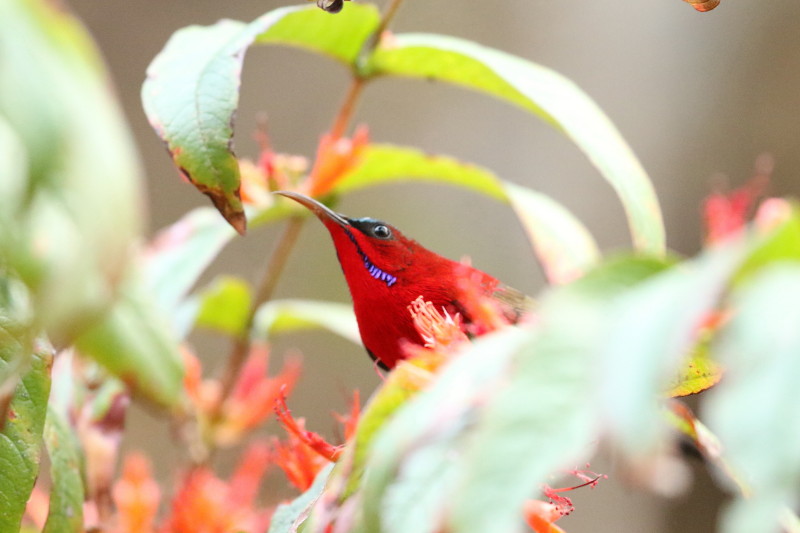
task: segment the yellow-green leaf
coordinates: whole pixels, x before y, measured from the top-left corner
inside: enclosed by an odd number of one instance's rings
[[[722,367],[711,359],[709,355],[708,345],[698,345],[681,365],[678,375],[669,385],[666,395],[670,397],[680,397],[699,393],[716,385],[722,379],[723,371]]]
[[[569,137],[585,154],[619,195],[627,215],[635,247],[643,251],[659,254],[665,251],[665,236],[660,207],[652,185],[640,163],[617,129],[592,99],[572,82],[554,71],[521,58],[468,41],[446,36],[422,34],[400,34],[381,41],[364,70],[367,76],[390,75],[448,82],[485,93],[509,102],[535,114]]]

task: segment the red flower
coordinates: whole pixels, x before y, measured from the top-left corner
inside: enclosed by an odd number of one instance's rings
[[[220,420],[215,428],[215,439],[220,444],[231,444],[236,442],[248,431],[253,429],[271,416],[275,402],[281,395],[290,392],[300,375],[301,365],[299,358],[288,358],[280,372],[274,376],[267,376],[269,364],[269,353],[265,345],[255,345],[243,366],[233,390],[222,406]]]
[[[276,438],[272,441],[274,451],[273,460],[284,472],[289,482],[299,490],[303,492],[311,486],[316,476],[331,460],[327,459],[307,441],[297,433],[317,435],[305,430],[305,420],[301,418],[294,420],[298,433],[289,432],[287,440],[281,441]],[[336,448],[324,441],[320,442],[334,449]]]
[[[198,468],[188,473],[172,502],[171,511],[161,530],[161,533],[222,533],[243,532],[252,533],[264,531],[270,523],[271,511],[256,508],[254,504],[263,475],[270,462],[270,455],[264,444],[256,444],[249,448],[236,471],[229,482],[222,481],[206,468]]]
[[[533,500],[526,501],[523,507],[523,514],[527,524],[537,533],[565,533],[562,529],[554,524],[558,519],[571,513],[575,509],[572,501],[561,493],[588,486],[594,488],[601,478],[607,477],[585,470],[573,470],[568,472],[584,482],[577,486],[555,489],[543,484],[542,491],[549,501]]]
[[[286,441],[273,440],[274,456],[273,460],[284,472],[291,483],[302,492],[310,487],[319,471],[331,462],[337,461],[344,449],[343,445],[332,445],[317,433],[306,430],[304,418],[295,419],[288,408],[285,395],[281,395],[276,399],[274,407],[279,421],[287,433],[288,437]],[[360,413],[359,395],[356,391],[353,396],[352,406],[348,416],[335,415],[344,427],[345,439],[349,441],[355,434]]]
[[[768,156],[762,156],[757,160],[755,174],[748,182],[736,189],[729,191],[725,185],[718,185],[717,190],[708,196],[703,202],[703,212],[706,228],[706,242],[711,244],[719,242],[733,235],[739,234],[755,212],[757,204],[762,198],[768,184],[773,165],[772,159]]]

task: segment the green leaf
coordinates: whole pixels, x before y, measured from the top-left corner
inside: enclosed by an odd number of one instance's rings
[[[241,233],[245,232],[246,222],[239,194],[239,166],[231,148],[233,133],[232,118],[238,104],[239,79],[244,51],[255,36],[244,32],[247,26],[241,22],[225,20],[209,27],[192,26],[175,33],[164,49],[147,68],[147,78],[142,88],[143,105],[151,125],[167,146],[175,164],[194,185],[211,199],[215,206],[230,224]]]
[[[371,57],[363,72],[368,76],[383,75],[403,76],[448,82],[489,94],[532,112],[569,137],[587,156],[618,194],[628,217],[635,247],[639,250],[659,254],[665,251],[665,237],[660,208],[651,182],[637,159],[614,125],[590,98],[572,82],[551,70],[520,58],[461,39],[436,35],[416,34],[401,34],[382,41]]]
[[[216,257],[221,250],[234,236],[235,232],[210,208],[197,208],[184,215],[181,219],[159,233],[151,244],[146,256],[145,279],[158,305],[166,315],[172,315],[181,300],[195,283],[204,270]]]
[[[292,533],[296,532],[299,525],[307,516],[311,508],[323,492],[323,490],[333,468],[332,463],[321,470],[317,475],[312,486],[306,491],[291,502],[287,504],[282,504],[278,506],[270,521],[269,533]]]
[[[114,308],[97,324],[84,333],[77,341],[76,345],[81,352],[91,356],[128,385],[135,392],[158,404],[173,407],[181,400],[183,375],[184,371],[176,340],[165,325],[165,320],[148,298],[144,288],[134,280],[129,280]]]
[[[593,358],[608,304],[635,285],[666,268],[664,259],[619,258],[598,267],[576,282],[550,291],[541,301],[533,331],[514,330],[482,338],[444,370],[432,387],[417,396],[392,417],[372,444],[363,493],[365,530],[422,531],[441,520],[441,508],[452,509],[449,528],[462,531],[514,530],[522,503],[552,470],[577,457],[585,449],[596,420],[597,403],[593,399]]]
[[[552,292],[541,301],[540,325],[517,352],[512,363],[514,370],[509,383],[497,391],[480,414],[472,439],[462,460],[462,466],[453,497],[451,528],[466,533],[492,530],[513,531],[520,521],[519,513],[524,501],[532,496],[554,470],[585,462],[590,451],[589,445],[597,428],[596,405],[594,401],[594,374],[592,362],[597,341],[606,317],[604,303],[573,291]]]
[[[601,255],[597,245],[587,228],[565,208],[546,195],[507,182],[504,186],[510,200],[531,242],[548,280],[555,284],[565,283],[581,276],[591,267],[597,263]]]
[[[28,155],[25,147],[16,132],[6,120],[0,115],[0,175],[4,176],[0,183],[0,221],[5,225],[12,224],[16,210],[23,201],[27,187]],[[12,237],[9,231],[0,231],[0,250],[13,245],[9,242],[2,242]]]
[[[734,243],[729,246],[717,248],[696,259],[672,268],[640,284],[606,310],[611,320],[598,344],[600,348],[597,357],[601,364],[597,379],[600,385],[600,403],[604,411],[603,416],[607,421],[607,430],[628,453],[635,455],[649,452],[665,430],[660,413],[660,399],[656,392],[668,388],[666,380],[677,372],[679,363],[696,343],[697,329],[718,304],[719,299],[748,251],[746,243]]]
[[[362,48],[378,27],[381,18],[376,5],[351,3],[339,14],[332,16],[312,6],[283,8],[286,13],[279,9],[266,14],[249,25],[253,29],[260,32],[254,41],[259,44],[273,44],[297,47],[316,53],[328,56],[352,68],[356,68]],[[276,20],[268,27],[271,20]]]
[[[677,263],[673,257],[630,255],[622,255],[607,259],[587,272],[584,276],[569,284],[558,288],[558,292],[569,293],[574,293],[579,297],[603,301],[608,305],[612,304],[615,298],[624,296],[628,291],[643,282],[659,274],[667,271]]]
[[[482,337],[463,354],[449,364],[433,385],[406,403],[407,397],[383,414],[359,443],[369,454],[363,486],[364,530],[369,531],[432,531],[444,503],[454,493],[459,465],[463,465],[463,455],[470,427],[479,414],[485,396],[505,385],[511,372],[510,361],[526,337],[523,331],[512,329],[501,334]],[[361,472],[356,467],[355,476]]]
[[[37,320],[57,346],[66,345],[114,301],[116,284],[122,278],[141,228],[141,172],[130,136],[97,53],[82,26],[63,9],[42,0],[11,0],[0,3],[0,115],[6,131],[0,150],[9,153],[8,128],[14,131],[18,146],[12,150],[18,159],[24,146],[24,168],[17,158],[14,182],[3,185],[25,193],[0,200],[0,209],[15,222],[0,225],[0,260],[31,288]]]
[[[800,391],[795,380],[800,374],[800,306],[800,265],[787,263],[765,268],[732,295],[732,304],[737,313],[721,334],[718,350],[720,363],[727,369],[724,381],[710,393],[704,406],[708,425],[724,443],[727,460],[753,491],[749,498],[738,500],[725,512],[722,531],[726,533],[753,531],[778,531],[779,516],[785,506],[793,506],[800,497],[800,424]]]
[[[749,276],[757,272],[762,268],[777,261],[800,261],[800,207],[793,205],[791,216],[777,227],[765,235],[750,235],[755,242],[755,247],[737,273],[734,284],[739,284],[747,280]]]
[[[348,340],[360,345],[361,341],[354,315],[350,305],[337,303],[305,300],[276,300],[264,304],[258,311],[255,319],[254,332],[255,336],[269,337],[279,334],[318,328],[324,328]]]
[[[200,327],[212,329],[231,336],[237,336],[241,334],[246,326],[251,302],[251,293],[249,285],[243,280],[230,276],[224,276],[218,278],[207,288],[197,295],[198,310],[195,324]]]
[[[2,414],[5,423],[0,434],[0,506],[3,510],[0,514],[0,531],[17,531],[19,527],[29,497],[38,474],[41,455],[41,441],[47,410],[47,404],[50,386],[49,372],[52,361],[52,350],[43,348],[33,355],[29,369],[18,383],[7,412]],[[18,352],[23,348],[8,332],[4,323],[0,330],[0,368],[4,373],[10,363],[24,354]]]
[[[232,150],[233,120],[238,104],[241,69],[245,53],[253,41],[298,46],[331,56],[352,66],[366,38],[377,28],[378,16],[374,6],[351,6],[339,16],[332,17],[312,6],[278,8],[247,24],[226,19],[208,27],[192,26],[177,31],[148,68],[146,80],[142,88],[142,98],[146,114],[156,132],[166,143],[176,165],[198,189],[209,197],[220,212],[236,230],[243,234],[246,227],[246,219],[240,199],[240,174],[238,162]]]
[[[79,533],[83,531],[83,517],[84,487],[82,477],[82,454],[76,436],[66,420],[57,410],[50,408],[48,412],[44,430],[44,437],[51,463],[51,482],[49,510],[43,533],[65,533],[74,532]]]
[[[669,384],[666,380],[680,372],[679,364],[693,348],[697,340],[698,329],[718,305],[720,299],[730,286],[737,286],[759,269],[773,261],[798,260],[797,243],[800,228],[796,214],[785,223],[766,235],[746,234],[739,239],[709,249],[702,255],[658,276],[637,288],[616,305],[609,308],[609,314],[615,318],[607,337],[602,341],[601,372],[598,380],[602,385],[602,404],[607,411],[608,429],[629,453],[641,453],[653,446],[664,428],[658,413],[660,399],[653,391],[666,390]],[[712,360],[718,361],[712,352]]]
[[[596,244],[587,229],[565,208],[547,196],[517,185],[502,181],[489,170],[442,155],[430,155],[416,149],[385,144],[370,144],[354,167],[348,170],[335,185],[332,191],[342,194],[379,184],[400,181],[428,181],[462,187],[501,201],[511,203],[530,238],[534,249],[550,281],[556,283],[562,283],[573,279],[598,260],[599,254]]]
[[[333,190],[342,194],[379,184],[402,181],[416,181],[421,180],[448,184],[466,188],[502,201],[508,200],[502,183],[491,171],[447,156],[427,154],[417,149],[386,144],[369,144],[355,166],[347,171],[337,182]]]

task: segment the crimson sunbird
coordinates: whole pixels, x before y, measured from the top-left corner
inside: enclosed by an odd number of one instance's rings
[[[494,299],[506,320],[511,323],[517,323],[529,301],[523,294],[502,284],[494,277],[470,266],[448,259],[428,250],[387,223],[373,218],[350,218],[336,212],[314,199],[296,192],[276,191],[280,195],[293,199],[313,212],[328,229],[351,294],[361,339],[370,357],[381,367],[388,370],[394,367],[398,361],[405,358],[404,344],[411,343],[422,345],[424,341],[416,330],[408,306],[419,297],[454,316],[458,312],[469,334],[469,327],[473,322],[469,306],[463,301],[465,283],[479,295]]]

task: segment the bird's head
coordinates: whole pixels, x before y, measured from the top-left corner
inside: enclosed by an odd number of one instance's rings
[[[311,211],[321,220],[328,230],[333,240],[341,266],[351,286],[353,282],[362,283],[376,288],[374,282],[390,288],[400,281],[405,272],[425,259],[429,252],[423,248],[415,241],[406,237],[394,227],[387,223],[373,218],[351,218],[336,212],[314,199],[299,193],[288,191],[275,191],[280,195],[293,199]]]

